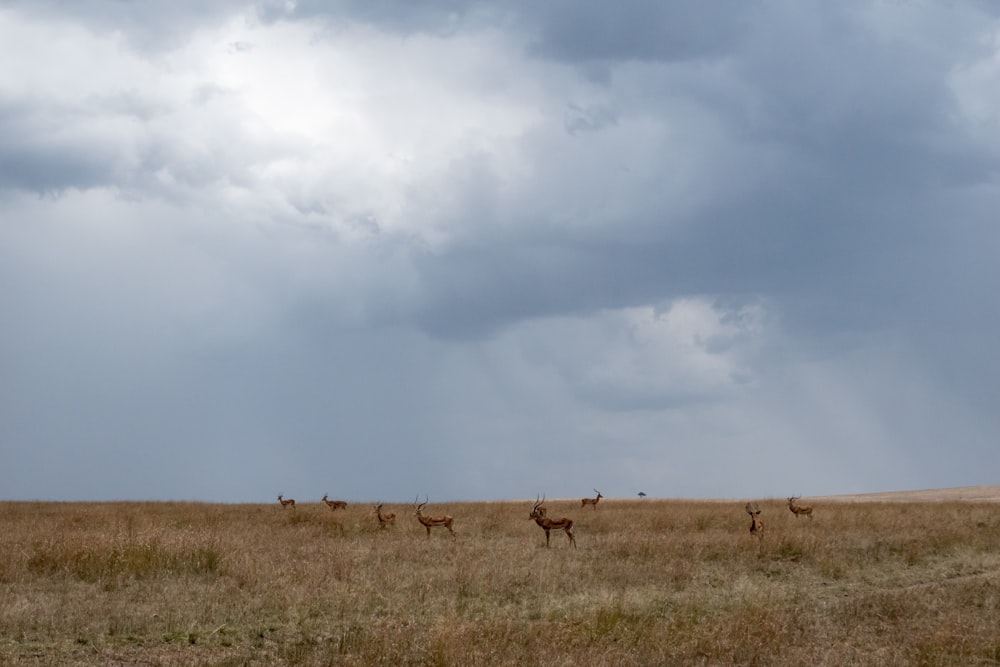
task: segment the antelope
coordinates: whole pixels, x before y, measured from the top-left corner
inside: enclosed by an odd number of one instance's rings
[[[745,507],[747,513],[751,516],[750,534],[761,539],[763,538],[763,533],[764,527],[763,523],[759,517],[761,510],[754,504],[748,501]]]
[[[290,499],[283,499],[283,494],[278,494],[277,498],[281,505],[283,509],[290,506],[294,509],[296,508],[296,504],[294,499],[288,498]]]
[[[581,499],[581,509],[585,508],[588,504],[593,506],[596,512],[597,505],[603,496],[598,490],[594,489],[595,493],[597,494],[595,498],[585,498]]]
[[[321,500],[333,511],[335,511],[338,509],[347,509],[347,502],[339,500],[329,500],[326,493]]]
[[[426,498],[424,502],[415,505],[415,515],[420,523],[426,528],[428,537],[430,537],[432,527],[439,526],[444,526],[451,534],[455,538],[455,533],[452,528],[454,518],[449,515],[437,516],[426,516],[422,514],[422,509],[428,502]],[[415,503],[420,499],[417,496]]]
[[[802,497],[800,496],[788,497],[788,506],[791,512],[795,514],[797,518],[801,513],[812,519],[813,506],[809,505],[800,505],[794,502]]]
[[[566,534],[570,543],[576,548],[575,538],[572,531],[573,521],[569,518],[550,519],[546,515],[546,511],[542,504],[544,501],[544,495],[540,501],[536,498],[536,502],[533,506],[528,519],[532,519],[544,530],[546,538],[546,547],[550,548],[550,531],[553,529],[562,529]]]
[[[381,510],[384,505],[380,502],[374,506],[374,509],[381,528],[385,528],[389,524],[394,524],[396,517],[395,513],[382,514]]]

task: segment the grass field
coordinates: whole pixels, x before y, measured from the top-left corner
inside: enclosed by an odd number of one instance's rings
[[[1000,665],[1000,503],[816,503],[815,518],[795,518],[781,500],[758,500],[766,530],[762,541],[750,536],[742,502],[603,499],[597,511],[570,501],[548,501],[549,515],[573,517],[578,548],[571,548],[562,532],[552,531],[552,548],[544,548],[544,532],[528,518],[531,502],[431,504],[425,512],[453,514],[457,538],[436,527],[429,539],[408,504],[384,507],[398,515],[396,525],[381,531],[369,505],[352,505],[336,514],[320,503],[297,507],[179,503],[0,503],[0,664],[308,665]]]

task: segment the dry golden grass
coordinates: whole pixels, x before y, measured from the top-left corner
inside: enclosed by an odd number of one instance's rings
[[[750,536],[742,503],[603,499],[598,510],[581,511],[578,501],[548,501],[549,516],[572,516],[579,547],[572,550],[562,533],[552,533],[552,549],[544,549],[544,532],[528,518],[531,502],[430,505],[427,512],[453,514],[457,539],[437,527],[428,538],[408,505],[385,506],[398,515],[396,526],[381,531],[368,505],[333,513],[320,503],[284,510],[278,506],[165,503],[0,503],[0,664],[313,665],[983,665],[1000,663],[1000,505],[971,503],[815,503],[815,519],[795,518],[782,499],[759,501],[767,535],[759,542]]]

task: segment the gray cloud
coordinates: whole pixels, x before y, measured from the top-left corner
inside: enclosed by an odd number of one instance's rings
[[[606,60],[671,61],[721,57],[732,51],[748,28],[754,8],[743,3],[717,3],[694,6],[679,2],[665,3],[637,0],[620,5],[615,12],[600,2],[565,2],[549,3],[539,11],[527,6],[522,8],[521,20],[536,28],[536,40],[532,46],[533,52],[541,56],[573,63]]]
[[[76,25],[97,36],[113,39],[122,38],[129,48],[144,53],[175,49],[184,44],[195,30],[214,25],[237,12],[257,13],[273,6],[282,6],[281,2],[249,4],[241,0],[213,0],[209,2],[178,0],[165,7],[152,8],[141,3],[121,2],[114,0],[40,0],[29,5],[17,6],[17,12],[25,16],[28,21],[54,25]]]
[[[987,483],[997,429],[995,329],[997,170],[995,12],[986,5],[837,4],[522,4],[216,3],[158,8],[91,2],[36,4],[0,15],[0,41],[31,63],[0,81],[0,299],[6,325],[0,352],[0,486],[13,498],[182,498],[268,501],[277,493],[404,501],[419,492],[446,499],[580,494],[597,485],[608,495],[776,495]],[[36,47],[51,32],[58,52]]]

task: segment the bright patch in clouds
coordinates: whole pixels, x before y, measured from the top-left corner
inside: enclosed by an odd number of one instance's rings
[[[690,403],[732,397],[733,393],[752,379],[752,357],[763,331],[763,311],[758,305],[729,312],[717,310],[706,298],[679,299],[663,309],[650,306],[603,312],[595,317],[540,321],[523,327],[544,340],[532,340],[530,347],[540,346],[543,358],[553,365],[564,380],[568,391],[601,408],[657,410],[677,408]]]

